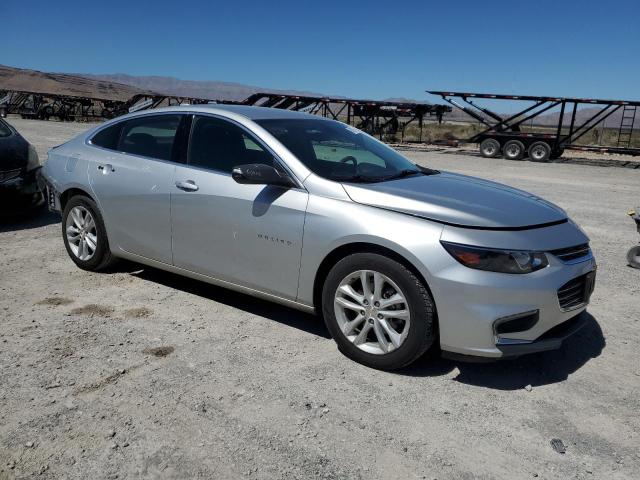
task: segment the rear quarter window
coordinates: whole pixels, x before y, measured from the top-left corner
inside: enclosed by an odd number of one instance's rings
[[[118,145],[121,130],[122,126],[122,122],[108,127],[101,130],[91,138],[90,142],[94,145],[100,147],[112,150],[116,150]]]

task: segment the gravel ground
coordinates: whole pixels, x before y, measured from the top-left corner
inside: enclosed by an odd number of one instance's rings
[[[599,262],[598,282],[589,311],[589,325],[560,351],[492,364],[465,364],[429,357],[398,373],[370,370],[341,356],[318,318],[232,292],[128,262],[114,273],[94,274],[76,269],[63,248],[58,216],[43,212],[28,219],[0,224],[0,315],[0,479],[38,476],[42,478],[399,479],[548,478],[638,479],[640,468],[640,376],[639,343],[640,271],[626,267],[625,252],[640,239],[625,211],[640,202],[640,170],[489,160],[464,155],[412,152],[407,155],[425,165],[489,178],[532,191],[564,207],[587,232]],[[42,153],[88,125],[10,119]],[[566,453],[556,453],[549,442],[556,437],[564,442]]]

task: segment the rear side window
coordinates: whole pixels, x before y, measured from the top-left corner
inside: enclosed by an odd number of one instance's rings
[[[145,116],[127,121],[123,123],[122,130],[119,139],[117,150],[126,153],[164,160],[171,160],[173,156],[173,151],[174,143],[181,117],[181,115],[158,115],[156,116]]]
[[[258,141],[240,127],[227,121],[212,117],[202,116],[196,116],[193,123],[188,153],[188,161],[189,165],[230,173],[235,166],[252,163],[264,164],[274,166],[274,157],[260,145]]]
[[[104,148],[112,150],[116,150],[118,145],[120,133],[122,127],[122,123],[118,123],[116,124],[101,130],[91,139],[91,144]]]

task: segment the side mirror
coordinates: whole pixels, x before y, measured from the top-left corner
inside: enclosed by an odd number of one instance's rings
[[[247,164],[234,167],[232,171],[232,177],[238,184],[259,184],[279,186],[287,188],[296,186],[292,179],[288,176],[280,173],[273,167],[265,164]]]

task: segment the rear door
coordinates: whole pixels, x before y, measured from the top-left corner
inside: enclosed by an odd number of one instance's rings
[[[184,116],[180,114],[146,115],[122,122],[100,132],[91,139],[92,144],[103,149],[89,168],[90,182],[98,200],[106,225],[112,247],[151,259],[170,264],[172,260],[171,242],[170,199],[178,149],[175,141],[180,123]]]
[[[172,195],[173,253],[176,266],[234,283],[272,293],[292,299],[296,298],[302,242],[303,227],[308,195],[303,188],[285,188],[262,185],[240,185],[231,178],[231,171],[234,166],[251,163],[275,164],[273,155],[260,141],[240,125],[218,117],[196,115],[192,125],[187,164],[177,166],[175,172],[175,185]]]

